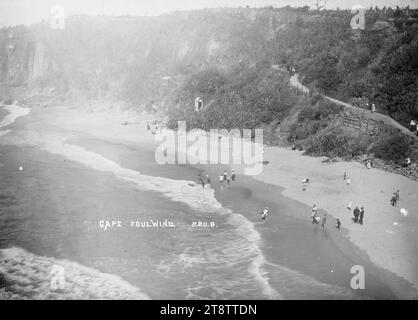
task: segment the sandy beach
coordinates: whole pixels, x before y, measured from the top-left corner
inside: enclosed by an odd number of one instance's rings
[[[257,215],[251,216],[258,206],[262,206],[264,201],[272,204],[270,226],[256,225],[257,230],[272,243],[278,239],[286,241],[273,226],[279,225],[281,220],[291,219],[289,223],[302,223],[311,228],[310,209],[314,203],[319,207],[321,214],[326,212],[333,218],[328,221],[328,235],[336,244],[339,250],[347,250],[346,255],[355,262],[356,257],[362,257],[363,261],[372,261],[366,268],[370,267],[374,272],[379,273],[372,264],[381,269],[386,270],[404,279],[405,283],[387,276],[388,285],[396,297],[406,299],[416,299],[418,287],[418,239],[416,234],[418,199],[418,183],[404,177],[373,169],[367,169],[359,163],[349,162],[327,163],[324,158],[316,158],[304,156],[299,152],[277,147],[264,147],[264,160],[268,161],[260,175],[243,177],[243,166],[237,165],[230,166],[237,172],[238,187],[253,191],[258,203],[247,212],[247,218],[257,223]],[[128,146],[144,146],[152,150],[160,144],[146,127],[146,122],[152,120],[153,116],[131,112],[107,111],[90,113],[81,109],[56,106],[33,110],[29,116],[24,116],[16,120],[16,124],[25,126],[25,130],[17,130],[1,137],[3,144],[34,144],[45,150],[67,156],[71,160],[71,151],[61,149],[61,144],[65,142],[77,145],[77,140],[91,138],[99,139]],[[213,183],[213,189],[205,188],[196,198],[210,200],[213,195],[225,206],[233,207],[238,205],[228,201],[227,193],[220,194],[220,185]],[[352,211],[347,210],[347,204],[351,201],[356,206],[365,208],[364,225],[352,223]],[[211,173],[213,180],[217,180],[216,172],[222,172],[224,167],[214,165],[209,166],[197,165],[196,168]],[[392,207],[389,201],[393,192],[400,189],[400,202],[396,207]],[[113,163],[109,163],[109,167],[102,168],[102,163],[93,159],[93,168],[100,170],[114,170]],[[275,202],[288,198],[299,209],[292,210],[292,205],[275,206]],[[279,249],[272,247],[268,253],[273,257],[281,254]],[[335,217],[342,221],[342,230],[335,230]],[[302,181],[305,177],[310,180],[306,191],[302,191]],[[306,273],[318,278],[322,275],[306,268]],[[349,272],[341,279],[335,279],[336,284],[343,281],[349,281]],[[343,180],[344,172],[351,178],[350,186]],[[270,193],[256,194],[261,188],[271,189]],[[111,159],[123,167],[124,158]],[[181,192],[176,195],[167,189],[166,194],[171,197],[182,196]],[[405,290],[407,283],[412,284],[416,290]],[[399,212],[403,207],[409,212],[406,217]],[[231,199],[236,199],[242,196],[242,192],[234,196],[231,190]],[[344,243],[340,238],[347,238],[353,246]],[[121,171],[121,175],[128,176],[133,173]],[[148,159],[149,164],[155,163],[155,159]],[[103,150],[100,154],[108,158],[104,153],[110,151]],[[299,250],[296,246],[285,250]],[[151,190],[159,186],[146,186]],[[374,284],[375,290],[379,290],[379,286]],[[14,124],[5,129],[13,129]],[[300,241],[309,241],[309,237]],[[188,192],[185,184],[184,193]],[[130,121],[136,124],[125,124]],[[294,261],[289,263],[302,264]],[[309,248],[303,252],[309,253]],[[347,262],[341,262],[341,266]]]

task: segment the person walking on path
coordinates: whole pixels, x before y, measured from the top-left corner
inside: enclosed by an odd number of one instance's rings
[[[371,109],[372,113],[376,112],[376,107],[374,103],[373,103],[371,107]]]
[[[411,120],[410,123],[410,129],[413,133],[415,131],[417,127],[417,123],[416,120]]]
[[[362,226],[363,224],[364,213],[364,209],[362,206],[360,211],[359,218],[359,222]]]

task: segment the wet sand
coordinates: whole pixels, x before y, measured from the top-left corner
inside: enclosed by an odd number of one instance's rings
[[[374,266],[366,254],[347,240],[345,230],[335,230],[335,219],[330,217],[325,231],[320,225],[313,226],[310,219],[310,208],[302,203],[292,200],[281,195],[282,189],[276,186],[266,184],[247,176],[239,176],[236,182],[229,185],[216,182],[218,174],[228,167],[219,165],[203,166],[196,166],[196,170],[191,171],[189,166],[177,166],[173,171],[173,165],[160,166],[154,163],[151,154],[138,164],[136,153],[144,153],[139,149],[119,143],[110,143],[90,138],[67,141],[100,154],[114,161],[120,160],[124,167],[137,169],[148,175],[162,176],[172,179],[194,180],[198,184],[197,177],[199,173],[209,173],[213,180],[211,187],[216,189],[215,195],[218,201],[225,207],[242,214],[255,225],[263,240],[262,250],[266,254],[267,262],[264,268],[268,273],[269,279],[285,299],[329,299],[346,297],[348,299],[394,299],[402,297],[413,297],[415,291],[411,284],[395,274]],[[366,284],[365,290],[353,291],[350,287],[350,281],[353,275],[349,272],[353,265],[360,265],[365,268]],[[266,223],[262,223],[258,212],[266,205],[270,206],[271,214]],[[280,274],[284,267],[300,273],[291,281]],[[333,288],[321,288],[320,283],[329,284],[342,289],[338,292]],[[309,284],[316,285],[314,291]],[[320,210],[321,215],[325,212]]]
[[[332,198],[319,193],[320,189],[306,197],[306,192],[301,199],[296,190],[300,188],[300,182],[305,176],[307,166],[311,173],[309,177],[327,176],[327,169],[323,170],[316,160],[294,153],[290,154],[292,166],[298,166],[299,171],[284,169],[288,172],[266,170],[259,178],[244,177],[239,174],[241,168],[237,167],[238,179],[232,186],[221,191],[217,182],[217,177],[223,170],[222,166],[204,166],[200,168],[211,173],[216,198],[225,206],[240,212],[255,224],[263,239],[263,250],[267,257],[268,263],[265,267],[272,279],[280,279],[276,265],[283,266],[297,271],[320,281],[343,288],[348,288],[351,276],[349,268],[356,264],[364,265],[366,272],[366,290],[354,293],[361,298],[416,298],[416,292],[409,283],[389,270],[394,270],[401,274],[406,273],[390,264],[387,271],[382,269],[382,261],[387,260],[382,250],[371,250],[363,240],[365,236],[372,242],[379,241],[380,237],[366,227],[360,242],[357,235],[362,232],[359,227],[349,225],[349,217],[343,221],[343,230],[335,230],[335,221],[330,215],[325,233],[320,226],[312,226],[310,219],[310,205],[314,197],[320,208],[328,209],[325,203],[330,203],[328,213],[332,214]],[[29,117],[20,119],[16,122],[27,129],[10,140],[22,138],[42,143],[42,135],[50,133],[47,126],[58,127],[65,132],[66,141],[80,145],[118,163],[124,167],[141,166],[141,173],[172,178],[196,180],[199,165],[195,171],[179,165],[174,171],[169,166],[163,167],[156,165],[151,152],[138,163],[135,154],[143,148],[152,151],[158,143],[154,141],[154,137],[144,129],[147,117],[143,119],[141,125],[121,126],[122,117],[116,118],[106,114],[86,114],[76,111],[53,109],[42,109],[43,113],[35,113]],[[284,298],[324,298],[322,291],[301,293],[301,289],[312,278],[307,278],[299,283],[294,283],[292,287],[282,289],[283,282],[277,280],[284,293]],[[271,209],[271,214],[266,223],[261,224],[258,213],[267,202]],[[414,264],[414,253],[401,251],[397,265],[402,264],[405,254],[409,254],[407,262]],[[366,221],[378,224],[385,221],[373,220],[367,211]],[[340,164],[341,169],[352,168],[353,164]],[[393,246],[403,247],[397,241]],[[255,179],[262,179],[269,183],[264,183]],[[307,188],[316,190],[313,184]],[[380,268],[374,264],[379,261]],[[316,166],[309,165],[316,161]],[[273,167],[270,161],[269,170]],[[278,184],[288,188],[283,189]],[[269,161],[272,156],[268,153]],[[332,298],[332,294],[325,297]],[[65,119],[71,119],[70,123]]]

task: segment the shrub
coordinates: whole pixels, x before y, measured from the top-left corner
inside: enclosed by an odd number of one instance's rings
[[[382,141],[377,145],[372,148],[371,151],[377,157],[386,160],[397,162],[402,161],[408,156],[411,151],[411,142],[410,138],[400,133],[392,136],[387,139]]]
[[[303,109],[300,113],[298,117],[298,122],[302,122],[306,120],[322,120],[327,119],[341,112],[343,108],[330,102],[321,102],[319,105],[315,106],[309,106]]]
[[[338,156],[343,156],[347,155],[348,145],[348,138],[342,135],[339,135],[335,133],[331,132],[313,139],[310,146],[306,150],[307,154],[326,156],[331,156],[329,157]]]

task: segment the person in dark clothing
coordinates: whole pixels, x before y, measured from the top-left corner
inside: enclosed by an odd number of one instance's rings
[[[234,181],[235,181],[235,173],[232,169],[231,176],[231,180]]]
[[[399,202],[400,198],[399,190],[397,190],[394,194],[394,195],[396,198],[396,202]]]
[[[396,201],[397,203],[396,197],[394,194],[391,199],[391,204],[392,206],[396,206]]]
[[[364,213],[364,209],[362,206],[360,211],[359,218],[359,222],[362,226],[363,224]]]
[[[341,224],[340,220],[337,218],[337,221],[336,228],[340,230]]]
[[[322,228],[325,229],[326,222],[327,218],[327,214],[325,213],[322,219]]]
[[[203,188],[205,187],[205,183],[200,173],[199,173],[198,177],[199,175],[199,181]]]
[[[358,221],[359,216],[360,212],[360,211],[358,207],[356,207],[353,212],[354,216],[354,222],[357,223]]]
[[[399,201],[400,198],[399,191],[398,189],[397,191],[393,193],[393,195],[391,199],[391,202],[392,206],[396,206]]]

